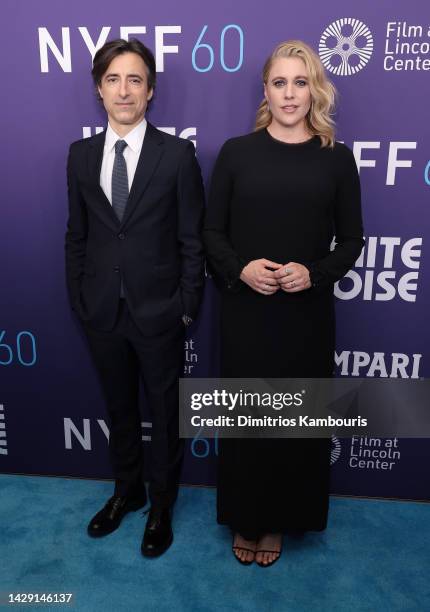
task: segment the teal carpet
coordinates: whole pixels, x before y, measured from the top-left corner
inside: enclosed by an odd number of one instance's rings
[[[430,609],[430,505],[416,503],[332,498],[328,529],[325,533],[285,538],[282,558],[273,567],[242,566],[232,557],[229,531],[215,523],[215,490],[203,488],[181,488],[174,518],[175,544],[159,559],[147,560],[140,555],[140,544],[145,520],[141,511],[127,515],[118,531],[103,539],[94,541],[86,535],[86,523],[112,493],[112,483],[54,478],[0,475],[1,507],[0,593],[3,599],[8,592],[73,592],[73,605],[15,605],[7,609],[38,610],[139,611],[234,611],[351,612],[423,612]]]

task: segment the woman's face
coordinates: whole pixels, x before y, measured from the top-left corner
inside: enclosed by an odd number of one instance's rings
[[[309,86],[307,69],[303,60],[297,57],[288,57],[275,59],[270,70],[267,82],[264,87],[264,95],[269,105],[272,116],[272,125],[276,123],[276,127],[305,127],[305,118],[310,108],[311,102],[311,96]]]

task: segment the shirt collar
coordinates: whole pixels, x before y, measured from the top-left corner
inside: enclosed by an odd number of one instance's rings
[[[105,143],[104,147],[106,152],[110,152],[114,148],[115,144],[118,140],[124,140],[133,152],[138,153],[140,152],[146,131],[147,123],[145,118],[126,135],[122,138],[116,133],[109,123],[106,132]]]

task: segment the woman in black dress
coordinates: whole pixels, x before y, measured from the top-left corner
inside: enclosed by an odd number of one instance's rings
[[[331,114],[335,90],[327,78],[318,56],[302,41],[289,41],[278,46],[266,62],[263,72],[264,98],[258,110],[255,131],[248,135],[228,140],[221,149],[214,169],[204,233],[209,262],[221,285],[222,377],[272,378],[331,377],[334,365],[335,331],[333,286],[353,265],[363,246],[359,180],[353,154],[346,146],[335,141]],[[217,504],[217,522],[230,526],[234,533],[233,551],[240,562],[247,564],[255,560],[259,565],[268,566],[279,558],[282,547],[282,534],[287,530],[322,530],[326,527],[328,507],[330,439],[226,439],[220,441]],[[336,244],[331,251],[333,236]]]

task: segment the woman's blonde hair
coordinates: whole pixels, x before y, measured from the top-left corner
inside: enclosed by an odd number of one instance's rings
[[[265,63],[263,70],[263,83],[267,84],[269,73],[275,59],[280,58],[297,57],[302,59],[307,69],[311,99],[310,109],[305,119],[309,132],[313,135],[317,135],[321,138],[322,146],[333,147],[335,141],[334,122],[330,115],[333,113],[336,94],[336,89],[327,77],[323,66],[317,54],[304,42],[297,40],[290,40],[279,44]],[[269,126],[272,120],[272,114],[264,97],[259,106],[256,117],[255,130],[260,130]]]

